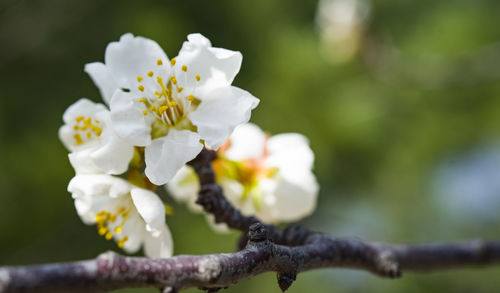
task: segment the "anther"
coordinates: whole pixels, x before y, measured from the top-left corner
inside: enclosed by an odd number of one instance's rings
[[[201,78],[199,74],[198,73],[195,77],[195,78],[198,82],[202,79]]]
[[[117,234],[121,234],[122,232],[122,228],[123,227],[119,226],[114,229],[114,230]]]
[[[106,241],[107,240],[111,240],[113,236],[111,232],[107,232],[105,236]]]
[[[73,129],[76,131],[79,130],[79,126],[78,125],[74,125]]]
[[[183,70],[181,71],[187,72],[188,69],[186,65],[183,65],[181,69]]]
[[[85,119],[84,118],[83,116],[82,116],[78,116],[75,118],[76,122],[80,122]]]
[[[92,135],[92,133],[91,132],[87,132],[86,137],[90,139]]]
[[[177,81],[175,76],[171,76],[170,79],[170,80],[174,85],[177,84]]]
[[[126,236],[117,242],[117,246],[120,248],[124,248],[123,247],[126,241],[127,243],[128,239],[128,236]]]
[[[145,103],[147,101],[146,98],[140,98],[138,101],[138,102],[143,103]]]
[[[137,76],[137,81],[140,82],[143,80],[143,77],[139,76]]]
[[[142,93],[144,90],[144,86],[143,85],[139,85],[138,88]]]
[[[179,87],[177,90],[178,93],[181,93],[182,92],[184,88],[183,87]]]
[[[100,227],[98,230],[98,234],[101,236],[105,235],[108,231],[108,228],[106,227]]]
[[[169,107],[167,106],[161,106],[159,109],[159,111],[160,115],[164,113]]]
[[[160,59],[157,60],[157,65],[160,66],[163,64],[162,60]]]
[[[83,143],[83,141],[80,135],[81,134],[75,134],[74,137],[75,140],[77,145],[79,145]]]
[[[173,101],[169,103],[170,108],[171,107],[174,107],[178,104],[174,101]]]
[[[176,59],[174,58],[172,58],[170,62],[173,67],[176,63]]]
[[[195,99],[194,94],[193,96],[192,94],[188,96],[187,99],[189,101],[193,101]]]
[[[150,109],[152,110],[150,111],[156,112],[157,108],[157,107],[153,105],[153,107],[152,105]]]
[[[145,117],[148,113],[148,111],[147,110],[143,110],[142,112]]]
[[[151,71],[150,71],[146,74],[150,77],[153,77],[154,73]]]

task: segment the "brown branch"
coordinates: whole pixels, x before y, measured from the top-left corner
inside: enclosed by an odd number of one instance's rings
[[[15,292],[98,292],[123,288],[142,287],[150,287],[157,288],[166,293],[192,287],[197,287],[213,292],[265,272],[277,272],[279,287],[284,291],[292,284],[299,272],[327,267],[338,268],[354,268],[371,272],[380,276],[393,278],[401,276],[401,270],[425,270],[455,268],[470,266],[500,264],[500,242],[486,242],[476,241],[459,244],[429,244],[409,246],[362,242],[357,240],[337,239],[296,226],[292,226],[283,230],[262,223],[254,217],[246,217],[232,207],[224,197],[220,188],[216,185],[211,163],[215,156],[214,152],[205,150],[191,163],[200,177],[201,187],[198,203],[215,216],[217,222],[224,222],[230,227],[247,233],[245,244],[240,251],[233,253],[192,256],[182,255],[166,259],[152,259],[133,257],[126,257],[110,252],[101,255],[96,259],[78,262],[21,267],[0,267],[0,293]]]

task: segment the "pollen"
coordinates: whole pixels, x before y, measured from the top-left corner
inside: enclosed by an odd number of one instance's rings
[[[156,112],[157,108],[157,107],[153,105],[153,107],[152,105],[150,109],[152,110],[150,111]]]
[[[193,101],[195,99],[194,94],[193,96],[192,94],[188,96],[187,99],[189,101]]]
[[[184,88],[183,87],[179,87],[177,90],[178,93],[181,93],[182,92]]]
[[[75,118],[76,122],[80,122],[84,120],[84,116],[78,116]]]
[[[170,80],[175,86],[177,83],[177,81],[175,76],[171,76],[170,79]]]
[[[163,61],[160,59],[157,60],[157,65],[159,66],[163,65]]]
[[[176,63],[176,59],[174,58],[172,58],[170,62],[173,67]]]
[[[150,71],[146,74],[150,77],[153,77],[154,73],[151,71]]]
[[[106,241],[107,240],[111,240],[113,236],[111,232],[107,232],[105,236]]]
[[[137,81],[140,82],[143,80],[143,77],[139,76],[137,76]]]
[[[115,233],[120,234],[122,233],[122,228],[123,227],[119,226],[114,229]]]
[[[91,132],[87,132],[86,135],[86,137],[90,139],[92,135],[92,133]]]
[[[74,125],[73,129],[76,131],[79,130],[79,126],[78,125]]]
[[[98,234],[101,236],[103,236],[108,232],[108,228],[103,226],[101,227],[99,227],[98,230]]]
[[[147,102],[146,101],[146,98],[140,98],[138,101],[138,102],[143,103]]]
[[[77,145],[79,145],[83,143],[83,139],[81,138],[80,134],[75,134],[74,137],[75,140]]]
[[[148,113],[148,111],[147,110],[143,110],[142,112],[145,117]]]
[[[174,107],[178,104],[174,101],[173,101],[169,103],[170,108],[171,107]]]
[[[198,81],[198,83],[201,79],[200,75],[198,73],[195,77],[196,81]]]
[[[127,243],[128,239],[128,236],[126,236],[117,242],[117,246],[120,248],[124,248],[123,247],[126,241]]]
[[[138,88],[142,93],[144,90],[144,86],[143,85],[139,85]]]
[[[159,109],[159,111],[160,115],[164,113],[169,107],[167,106],[161,106]]]
[[[154,95],[158,96],[158,98],[160,98],[162,94],[160,92],[156,91],[155,90]]]
[[[181,69],[183,70],[181,71],[187,72],[188,68],[186,65],[183,65]]]

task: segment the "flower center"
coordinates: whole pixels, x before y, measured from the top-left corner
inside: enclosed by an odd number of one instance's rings
[[[144,110],[141,112],[146,116],[151,116],[155,119],[152,125],[152,139],[166,135],[170,127],[193,130],[194,127],[186,117],[188,113],[194,110],[202,102],[195,96],[196,86],[190,87],[192,91],[187,91],[178,81],[172,70],[171,75],[164,80],[162,76],[154,76],[154,71],[149,71],[146,78],[154,79],[154,88],[149,90],[155,96],[144,96],[136,101],[144,105]],[[137,76],[138,90],[144,93],[146,89],[142,82],[144,79],[142,76]],[[184,74],[184,80],[188,81],[188,66],[182,65],[181,69]],[[173,69],[177,61],[173,58],[170,62]],[[196,83],[200,81],[200,77],[197,73],[194,77]],[[158,58],[157,63],[158,66],[163,66],[163,61]]]
[[[84,143],[94,139],[98,137],[102,134],[102,126],[100,121],[91,117],[77,116],[75,119],[75,123],[73,127],[74,134],[73,137],[77,145],[80,145]]]
[[[122,206],[117,209],[116,214],[108,211],[101,211],[97,214],[95,218],[97,225],[98,234],[105,237],[107,240],[111,240],[113,237],[113,233],[116,235],[121,235],[123,227],[130,213],[130,210],[123,206]],[[127,240],[128,242],[128,236],[125,236],[117,242],[118,247],[122,248]]]

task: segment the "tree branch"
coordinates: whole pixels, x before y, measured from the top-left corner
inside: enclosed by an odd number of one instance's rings
[[[500,264],[500,242],[488,242],[476,241],[459,244],[429,244],[409,246],[362,242],[357,240],[337,239],[296,226],[292,226],[282,230],[270,225],[263,224],[254,217],[246,217],[232,207],[223,195],[220,187],[216,185],[211,163],[215,156],[215,152],[205,150],[189,164],[194,167],[200,179],[201,189],[198,201],[206,211],[213,214],[218,222],[224,222],[230,227],[245,232],[247,240],[240,251],[233,253],[202,255],[196,256],[182,255],[166,259],[151,259],[135,257],[125,257],[112,252],[105,253],[92,260],[67,263],[20,267],[0,267],[0,293],[15,292],[98,292],[123,288],[142,287],[150,287],[157,288],[166,293],[192,287],[197,287],[213,292],[265,272],[277,272],[279,287],[284,291],[292,284],[299,272],[327,267],[338,268],[353,268],[368,271],[383,277],[393,278],[401,276],[401,270],[425,270],[455,268],[476,265]]]

